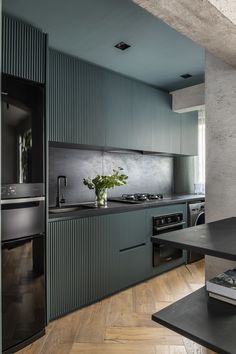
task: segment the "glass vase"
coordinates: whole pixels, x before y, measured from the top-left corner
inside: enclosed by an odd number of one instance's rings
[[[96,189],[95,192],[95,197],[96,195],[95,202],[95,206],[98,207],[106,207],[107,205],[107,189]]]

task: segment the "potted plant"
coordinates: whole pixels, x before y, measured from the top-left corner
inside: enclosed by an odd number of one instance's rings
[[[92,180],[90,177],[86,178],[83,179],[83,183],[90,189],[94,189],[95,191],[95,205],[98,207],[103,207],[107,206],[107,189],[113,188],[116,186],[121,186],[126,184],[127,182],[128,176],[122,173],[123,169],[124,168],[118,167],[118,169],[113,169],[113,173],[110,175],[98,175],[94,178]]]

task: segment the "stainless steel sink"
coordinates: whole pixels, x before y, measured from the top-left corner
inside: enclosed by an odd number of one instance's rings
[[[55,214],[60,213],[64,213],[76,211],[89,209],[93,208],[93,205],[89,206],[90,205],[77,205],[73,206],[66,206],[59,208],[60,207],[55,207],[49,208],[49,213]]]

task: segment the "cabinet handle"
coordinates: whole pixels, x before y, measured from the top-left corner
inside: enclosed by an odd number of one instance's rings
[[[123,252],[137,248],[142,247],[146,245],[146,243],[142,243],[140,244],[126,248],[120,250],[120,252]]]

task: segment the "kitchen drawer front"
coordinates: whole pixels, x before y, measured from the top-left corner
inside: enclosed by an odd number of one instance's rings
[[[2,16],[2,71],[3,73],[45,84],[46,78],[45,74],[46,70],[46,35],[38,29],[22,21],[5,14]]]
[[[149,273],[151,262],[150,252],[150,248],[147,243],[138,245],[134,248],[124,251],[120,251],[119,262],[119,283],[121,289],[133,285],[146,279],[149,277]]]
[[[146,219],[146,214],[144,209],[140,211],[135,211],[118,214],[112,214],[112,230],[113,238],[117,240],[118,249],[120,251],[134,247],[141,244],[146,243],[147,238]]]

